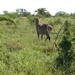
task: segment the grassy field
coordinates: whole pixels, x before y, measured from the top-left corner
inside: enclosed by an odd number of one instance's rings
[[[50,37],[51,35],[51,41],[45,41],[46,36],[42,39],[42,41],[40,37],[39,41],[36,33],[35,26],[34,24],[30,24],[28,21],[28,19],[24,17],[22,17],[18,18],[14,19],[14,20],[17,24],[15,28],[14,24],[11,24],[7,21],[0,21],[0,75],[63,75],[63,72],[60,70],[56,69],[55,64],[55,60],[58,55],[58,53],[55,47],[53,47],[53,45],[56,35],[54,31],[52,31]],[[44,20],[46,19],[40,19],[41,23],[45,23],[52,24],[54,29],[55,29],[57,33],[59,29],[60,29],[61,25],[63,25],[65,20],[65,19],[61,18],[63,19],[58,18],[58,19],[53,20],[53,17],[51,18]],[[75,66],[71,66],[72,70],[75,70]],[[60,41],[60,39],[62,36],[63,35],[59,36],[59,40],[57,41]],[[73,75],[75,74],[74,72],[69,75]],[[56,23],[58,22],[59,24]],[[49,21],[51,22],[48,22]]]

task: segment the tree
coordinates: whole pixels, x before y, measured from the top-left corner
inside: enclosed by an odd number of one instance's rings
[[[73,13],[71,13],[70,16],[73,16],[71,17],[75,18],[75,12]]]
[[[57,16],[68,16],[69,14],[63,11],[59,11],[54,15]]]
[[[10,12],[6,11],[3,11],[4,14],[8,14]]]
[[[21,9],[23,8],[19,9],[16,9],[16,12],[22,16],[25,16],[26,17],[32,13],[29,12],[25,9]]]
[[[4,15],[14,19],[15,18],[19,17],[19,14],[17,12],[13,12],[3,11]]]
[[[45,9],[47,8],[37,8],[39,9],[35,10],[36,15],[42,15],[40,16],[50,17],[52,15]]]

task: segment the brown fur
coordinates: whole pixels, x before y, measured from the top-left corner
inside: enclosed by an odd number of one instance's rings
[[[46,35],[47,36],[46,40],[49,39],[50,41],[50,36],[49,35],[52,29],[52,26],[47,24],[40,24],[39,22],[39,18],[35,18],[34,20],[36,27],[36,29],[38,37],[38,39],[40,34],[41,34],[41,38],[44,36],[42,35]]]

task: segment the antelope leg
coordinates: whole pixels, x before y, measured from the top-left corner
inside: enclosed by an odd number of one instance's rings
[[[41,40],[43,37],[43,35],[41,35]]]

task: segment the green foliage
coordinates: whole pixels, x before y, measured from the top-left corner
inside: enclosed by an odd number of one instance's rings
[[[3,35],[3,31],[4,30],[0,29],[0,39]]]
[[[33,24],[34,22],[34,16],[27,16],[28,22],[33,25],[35,24]]]
[[[26,17],[30,15],[32,13],[29,12],[25,9],[19,8],[21,9],[16,9],[16,11],[19,15],[24,16]]]
[[[37,16],[42,17],[50,17],[52,15],[45,9],[47,8],[40,8],[36,10],[35,11]]]
[[[75,19],[75,12],[73,13],[71,13],[70,16]]]
[[[0,16],[0,21],[5,21],[3,20],[8,21],[14,24],[15,26],[16,24],[13,19],[9,18],[11,17],[4,16]]]
[[[55,20],[55,24],[61,24],[62,26],[63,23],[62,19],[59,17],[58,16]]]
[[[12,40],[11,41],[7,41],[5,44],[5,45],[8,50],[8,51],[12,52],[13,51],[18,51],[23,49],[23,46],[18,42],[20,41]]]
[[[28,23],[28,19],[24,17],[19,17],[21,18],[18,18],[20,23],[19,23],[17,28],[16,29],[12,28],[12,25],[8,26],[4,23],[5,21],[3,20],[4,22],[1,22],[5,24],[4,25],[0,25],[0,31],[1,35],[0,40],[0,75],[35,75],[48,74],[49,72],[47,74],[47,70],[49,70],[46,66],[49,61],[49,58],[51,57],[47,57],[47,56],[43,50],[47,49],[48,45],[46,44],[48,43],[45,44],[47,47],[44,47],[44,44],[42,42],[43,40],[39,42],[36,36],[35,29],[36,28],[32,25]],[[47,51],[46,52],[47,54]]]
[[[59,56],[58,56],[56,60],[57,66],[57,68],[59,68],[65,72],[66,75],[66,72],[69,73],[71,64],[73,63],[73,56],[74,58],[73,52],[71,40],[69,39],[71,35],[70,36],[69,27],[68,21],[65,21],[64,31],[63,34],[64,34],[61,41],[60,42],[57,49],[58,51]]]
[[[54,31],[52,31],[51,35],[50,33],[51,39],[50,43],[49,41],[45,41],[43,40],[47,37],[45,35],[42,40],[37,38],[36,29],[34,25],[31,25],[32,22],[33,24],[33,18],[35,17],[31,16],[27,16],[29,17],[22,17],[16,18],[15,17],[14,22],[16,22],[17,28],[13,28],[13,25],[6,25],[6,21],[4,21],[4,19],[0,21],[0,75],[62,75],[63,73],[63,71],[56,68],[55,63],[56,63],[55,61],[57,57],[58,56],[59,56],[58,52],[55,47],[52,50],[54,39],[55,39],[55,35],[56,35]],[[59,18],[53,17],[49,17],[51,18],[40,18],[41,23],[46,23],[50,24],[48,22],[52,21],[53,25],[53,28],[57,31],[59,30],[61,25],[60,23],[56,24],[55,25],[55,21]],[[68,45],[70,45],[70,47],[67,49],[71,48],[72,51],[72,45],[69,44],[71,44],[72,44],[72,42],[70,43],[70,38],[68,38],[69,37],[69,34],[68,35],[67,40],[66,40],[63,37],[63,41],[65,44],[65,40]],[[71,55],[71,51],[69,50],[68,50],[61,52],[64,54],[63,52],[68,53],[69,53],[69,54],[67,59],[70,58],[69,61],[72,58],[68,57]],[[74,64],[75,60],[71,65],[70,71],[72,72],[73,71],[75,70]],[[60,36],[58,40],[58,41],[61,42],[62,40],[61,37]],[[65,18],[60,17],[62,18],[60,19],[64,19],[64,20],[61,20],[64,22],[65,20]],[[74,23],[74,19],[71,19],[72,23]],[[60,48],[61,47],[62,47],[62,43],[60,43]],[[71,33],[73,33],[72,31],[71,29]],[[75,73],[73,72],[72,74],[72,75]],[[59,49],[59,50],[61,49],[62,51],[62,48]],[[61,41],[59,41],[59,40],[61,39]],[[31,23],[28,22],[30,21]],[[66,34],[65,32],[64,34]],[[67,61],[69,60],[67,60],[65,60]],[[75,50],[75,47],[74,48]]]
[[[7,11],[4,11],[4,15],[13,19],[18,18],[21,16],[16,12],[13,12],[11,13]]]
[[[63,11],[59,11],[54,15],[57,16],[61,16],[65,17],[69,16],[69,14]]]
[[[72,41],[75,42],[75,25],[72,25],[71,29],[72,33]]]

